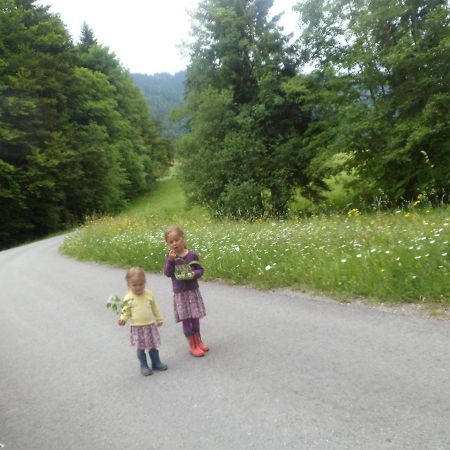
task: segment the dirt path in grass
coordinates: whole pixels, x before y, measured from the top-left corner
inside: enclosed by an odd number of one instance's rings
[[[158,298],[166,323],[161,329],[161,357],[170,370],[147,377],[140,376],[138,363],[128,340],[128,329],[117,327],[113,313],[105,308],[107,296],[124,292],[124,270],[74,261],[58,254],[61,236],[0,252],[1,317],[0,336],[0,445],[7,449],[96,449],[224,449],[450,449],[450,323],[425,316],[425,311],[369,305],[363,302],[343,303],[321,297],[287,291],[261,292],[248,288],[215,283],[200,284],[209,316],[202,322],[204,338],[212,349],[203,359],[190,357],[180,327],[173,322],[170,280],[158,274],[148,274],[148,283]]]

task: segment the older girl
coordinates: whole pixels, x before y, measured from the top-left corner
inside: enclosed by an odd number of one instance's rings
[[[199,261],[198,255],[187,248],[184,232],[180,228],[175,226],[168,229],[164,234],[165,240],[169,247],[169,251],[165,259],[165,265],[164,272],[166,276],[171,277],[173,290],[175,322],[182,322],[183,326],[183,331],[189,343],[189,350],[192,355],[198,357],[204,356],[209,351],[209,347],[202,342],[200,331],[200,319],[206,316],[205,306],[199,289],[198,280],[203,274],[204,270]]]

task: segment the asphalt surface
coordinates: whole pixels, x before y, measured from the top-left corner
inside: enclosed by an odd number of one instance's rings
[[[215,283],[200,283],[208,315],[202,322],[203,339],[212,349],[203,359],[190,356],[179,324],[174,324],[170,280],[158,274],[148,274],[148,285],[155,293],[167,323],[160,329],[162,341],[161,358],[170,369],[144,378],[140,373],[134,349],[129,345],[129,327],[118,327],[113,313],[104,306],[109,295],[125,293],[124,270],[71,260],[57,253],[62,236],[0,252],[1,319],[0,326],[0,446],[7,450],[136,449],[409,449],[450,449],[450,322],[395,314],[292,293],[267,292]]]

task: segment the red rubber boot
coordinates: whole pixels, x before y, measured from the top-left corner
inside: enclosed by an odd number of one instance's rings
[[[207,352],[210,350],[208,346],[202,342],[200,332],[196,332],[194,335],[195,340],[198,348],[199,348],[204,352],[206,353]]]
[[[197,346],[197,343],[194,335],[190,336],[187,336],[188,342],[189,342],[190,352],[193,356],[200,357],[204,356],[205,354],[203,350]]]

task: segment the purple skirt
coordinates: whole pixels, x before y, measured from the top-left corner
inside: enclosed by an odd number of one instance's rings
[[[130,326],[130,339],[131,345],[135,346],[141,350],[156,348],[160,347],[160,337],[158,329],[156,325],[150,324],[149,325],[137,326]]]
[[[175,322],[179,322],[186,319],[195,318],[202,318],[206,316],[205,306],[199,289],[193,289],[195,290],[190,290],[179,292],[174,293],[173,299],[174,301],[174,310]]]

